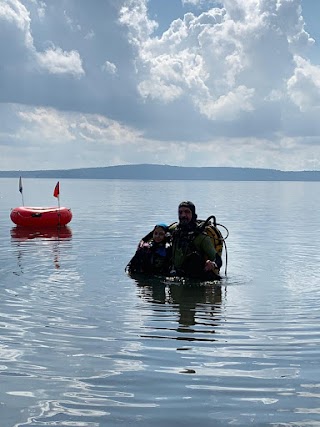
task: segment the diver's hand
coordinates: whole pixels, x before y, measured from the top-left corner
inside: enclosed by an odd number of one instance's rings
[[[207,260],[205,264],[204,270],[207,271],[213,271],[217,269],[218,269],[217,265],[214,261],[208,260]]]
[[[142,240],[139,242],[138,249],[145,248],[149,248],[151,247],[151,243],[150,242],[146,242]]]
[[[142,248],[144,246],[145,242],[142,240],[141,240],[138,245],[138,248]]]

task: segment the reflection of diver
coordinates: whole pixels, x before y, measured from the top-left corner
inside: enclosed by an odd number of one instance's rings
[[[189,326],[197,324],[197,310],[201,309],[210,312],[211,317],[221,304],[222,298],[222,291],[221,286],[215,283],[206,284],[198,282],[188,282],[190,283],[167,281],[165,278],[155,277],[146,278],[148,277],[141,275],[134,278],[138,286],[139,296],[149,302],[156,304],[169,304],[178,309],[179,315],[179,324],[182,326]]]
[[[209,308],[211,316],[216,309],[216,306],[221,304],[222,297],[221,286],[211,285],[206,285],[202,286],[169,286],[169,292],[173,303],[179,304],[179,324],[187,326],[195,325],[197,323],[196,318],[196,313],[200,306],[203,307]]]
[[[15,243],[18,249],[18,264],[22,272],[22,268],[21,261],[23,253],[23,243],[30,240],[47,241],[53,241],[53,261],[55,268],[60,269],[59,256],[59,242],[63,240],[71,240],[72,236],[72,231],[68,226],[49,228],[39,228],[24,227],[16,226],[11,229],[11,239],[13,243]]]

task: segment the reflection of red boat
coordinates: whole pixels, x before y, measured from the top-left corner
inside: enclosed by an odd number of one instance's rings
[[[27,228],[18,226],[11,229],[11,236],[13,239],[22,240],[36,239],[36,238],[56,240],[65,239],[71,239],[72,235],[71,229],[67,226],[59,227],[44,228],[38,229],[29,227]]]
[[[56,227],[63,226],[67,224],[71,221],[72,217],[71,210],[65,207],[28,207],[23,206],[12,209],[10,216],[11,220],[16,224],[23,227]]]

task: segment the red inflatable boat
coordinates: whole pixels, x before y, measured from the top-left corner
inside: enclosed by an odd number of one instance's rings
[[[63,226],[69,223],[72,218],[72,214],[70,209],[65,207],[27,207],[23,206],[12,209],[10,216],[11,219],[16,225],[26,227],[56,227]]]

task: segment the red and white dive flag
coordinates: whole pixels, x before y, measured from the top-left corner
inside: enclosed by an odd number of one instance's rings
[[[60,190],[59,185],[59,181],[58,181],[54,189],[53,196],[58,198],[59,196]]]

